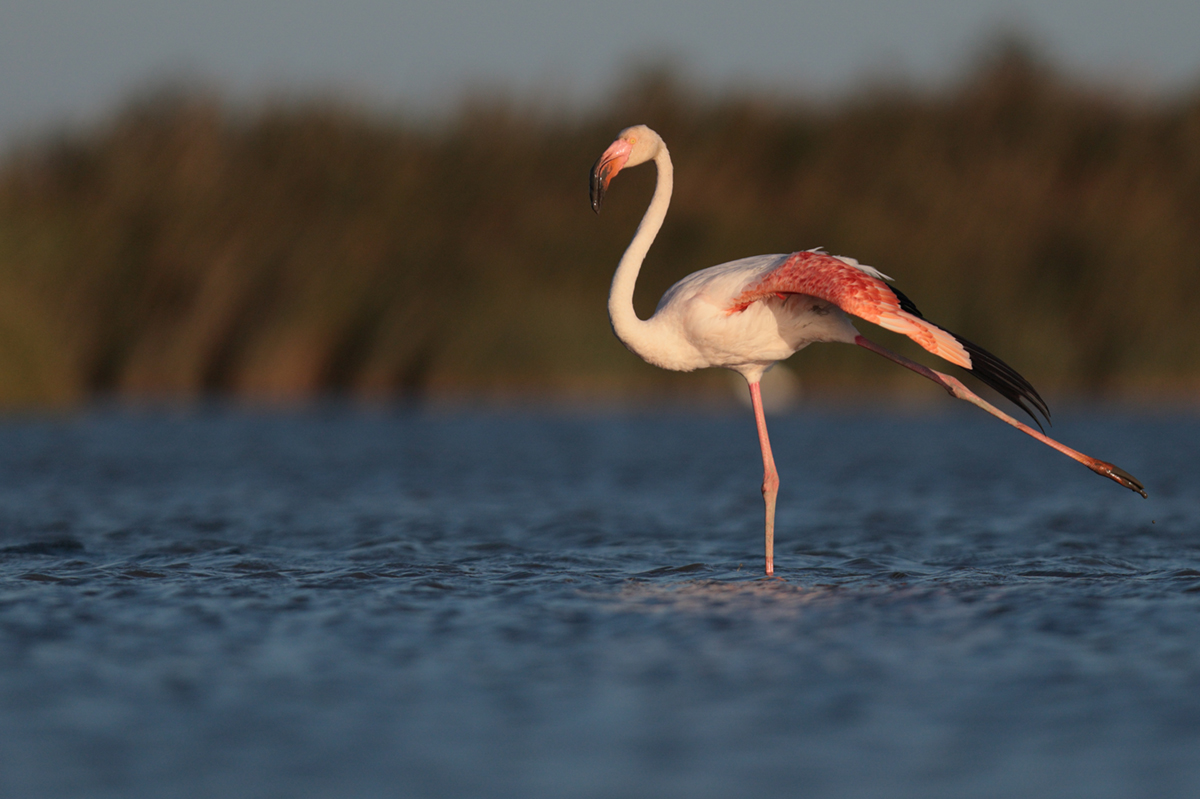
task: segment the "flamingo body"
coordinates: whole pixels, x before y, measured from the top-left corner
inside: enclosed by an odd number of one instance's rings
[[[673,165],[660,136],[645,125],[626,128],[597,161],[591,176],[592,207],[598,212],[610,180],[622,169],[653,160],[659,171],[654,195],[638,229],[617,266],[609,299],[609,313],[615,334],[632,351],[651,364],[670,370],[685,371],[718,366],[741,373],[749,386],[764,463],[763,493],[766,513],[766,574],[772,575],[775,504],[779,484],[762,407],[760,381],[765,370],[814,342],[852,343],[867,348],[939,384],[957,398],[964,399],[1118,483],[1145,496],[1142,484],[1123,470],[1066,447],[1001,412],[964,387],[960,381],[891,352],[864,338],[849,320],[851,315],[909,337],[929,352],[971,372],[1037,420],[1037,412],[1049,420],[1048,408],[1033,386],[1014,369],[984,349],[926,320],[909,298],[888,284],[890,277],[855,260],[814,250],[745,258],[696,271],[674,284],[663,296],[650,320],[638,319],[632,304],[634,285],[644,259],[665,218],[673,187]]]
[[[822,341],[852,343],[857,332],[839,307],[818,297],[796,292],[771,292],[737,308],[736,299],[763,281],[788,261],[788,255],[766,255],[747,258],[700,270],[680,280],[665,293],[649,323],[659,335],[660,347],[644,354],[647,361],[664,368],[685,371],[708,367],[724,367],[738,372],[752,382],[774,363],[787,358],[809,344]]]

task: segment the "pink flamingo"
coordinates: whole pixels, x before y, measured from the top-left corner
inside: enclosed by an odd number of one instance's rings
[[[749,386],[764,466],[764,478],[766,575],[773,575],[774,516],[779,480],[771,451],[760,391],[760,378],[774,363],[815,342],[853,343],[879,354],[937,383],[953,396],[969,402],[1119,484],[1146,497],[1142,484],[1122,469],[1069,448],[1005,414],[974,394],[955,378],[926,367],[867,340],[852,326],[847,313],[911,338],[928,351],[969,371],[1027,412],[1040,427],[1035,410],[1049,420],[1048,408],[1032,385],[1007,364],[976,345],[925,320],[907,296],[885,283],[892,278],[853,259],[811,250],[791,254],[754,256],[700,270],[682,279],[665,293],[651,319],[638,319],[633,306],[634,287],[641,265],[665,218],[673,187],[673,165],[660,135],[642,125],[624,129],[593,166],[590,184],[592,209],[598,213],[609,182],[620,170],[653,160],[657,168],[657,183],[651,202],[614,275],[608,305],[613,330],[624,345],[647,362],[668,370],[687,371],[708,367],[724,367],[742,374]]]

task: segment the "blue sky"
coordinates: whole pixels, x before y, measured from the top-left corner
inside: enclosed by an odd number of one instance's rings
[[[810,2],[703,0],[619,0],[570,3],[559,0],[398,0],[3,0],[0,4],[0,147],[61,125],[87,123],[110,113],[135,91],[182,78],[199,79],[243,101],[277,94],[334,93],[372,104],[424,113],[449,108],[469,89],[501,89],[525,96],[545,95],[577,106],[597,101],[637,63],[662,58],[678,63],[695,82],[718,89],[748,84],[792,94],[833,95],[866,78],[900,77],[919,84],[936,84],[957,75],[991,33],[999,29],[1022,30],[1062,68],[1082,78],[1118,82],[1125,90],[1167,92],[1200,85],[1200,3],[1195,0],[1096,1],[1072,0],[943,0]]]

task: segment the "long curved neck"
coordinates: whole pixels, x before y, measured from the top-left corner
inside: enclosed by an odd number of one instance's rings
[[[638,318],[633,305],[635,283],[646,255],[664,221],[673,190],[673,166],[665,144],[660,146],[653,160],[657,169],[657,180],[654,194],[634,236],[619,262],[611,287],[608,306],[611,324],[618,338],[630,349],[644,358],[653,347],[654,340],[649,323]]]

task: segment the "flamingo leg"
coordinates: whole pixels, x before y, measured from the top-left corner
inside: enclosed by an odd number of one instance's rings
[[[764,475],[762,489],[765,506],[765,573],[770,577],[774,571],[773,558],[774,522],[779,480],[771,449],[762,402],[760,383],[756,381],[749,385],[764,466]]]
[[[943,387],[954,397],[965,400],[1089,468],[1096,473],[1113,480],[1119,484],[1146,497],[1143,485],[1134,477],[1113,464],[1093,458],[1068,447],[1031,428],[999,410],[969,390],[957,379],[922,365],[872,342],[861,335],[855,338],[855,343],[919,374]]]

